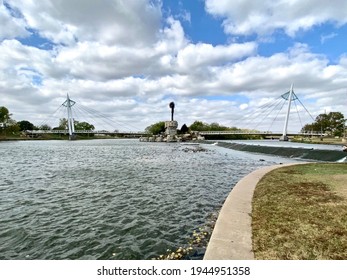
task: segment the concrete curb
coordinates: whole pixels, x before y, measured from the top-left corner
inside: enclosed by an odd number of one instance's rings
[[[224,203],[219,215],[204,256],[204,260],[250,260],[254,259],[254,254],[252,250],[252,230],[251,225],[252,219],[251,215],[252,209],[252,201],[254,190],[258,182],[264,175],[272,170],[286,166],[298,164],[299,163],[291,163],[289,164],[270,166],[259,169],[249,174],[239,181],[232,190]]]

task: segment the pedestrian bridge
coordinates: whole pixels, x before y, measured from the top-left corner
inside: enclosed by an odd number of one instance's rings
[[[104,135],[111,135],[125,137],[139,137],[148,136],[148,133],[144,132],[124,132],[114,131],[112,132],[104,130],[75,130],[74,133],[77,134],[83,134]],[[28,135],[33,135],[52,134],[69,134],[69,130],[27,130],[26,133]]]
[[[239,130],[231,131],[198,131],[199,135],[203,136],[216,135],[237,135],[244,136],[242,135],[266,136],[281,137],[283,134],[283,132],[262,131],[247,132]],[[301,132],[295,133],[287,132],[287,136],[296,136],[309,137],[315,136],[319,137],[325,135],[321,133],[323,132],[318,132],[309,131],[305,132]]]
[[[275,138],[279,137],[282,141],[288,141],[288,137],[298,136],[307,137],[316,136],[320,137],[324,136],[322,132],[302,132],[292,133],[288,132],[288,125],[289,115],[291,111],[291,103],[294,102],[298,115],[300,114],[296,106],[296,101],[297,99],[307,112],[309,113],[295,94],[293,90],[293,85],[291,85],[290,91],[282,95],[270,104],[265,104],[259,108],[260,113],[264,113],[266,116],[260,119],[259,115],[254,112],[250,115],[244,115],[243,118],[257,125],[248,130],[236,130],[214,131],[197,131],[195,132],[201,136],[219,136],[234,135],[245,136],[250,135]],[[75,122],[78,123],[73,117],[84,111],[93,116],[93,119],[105,119],[113,128],[114,122],[107,116],[92,109],[85,108],[82,110],[73,111],[72,109],[78,107],[75,101],[71,100],[67,93],[67,98],[63,104],[57,110],[66,108],[67,114],[66,124],[60,124],[59,127],[66,127],[66,130],[53,129],[49,130],[36,130],[26,131],[27,135],[31,135],[35,137],[34,135],[47,134],[68,134],[70,139],[75,139],[75,135],[80,134],[107,135],[111,135],[123,137],[137,137],[150,136],[145,132],[121,132],[112,128],[109,130],[75,130]],[[285,116],[285,121],[283,131],[279,132],[269,131],[276,120],[280,113],[284,105],[288,100],[287,112]],[[262,122],[266,123],[269,121],[269,117],[274,115],[274,111],[280,106],[281,107],[278,111],[275,118],[267,129],[268,131],[259,131],[258,127]],[[84,126],[86,128],[94,128],[94,125],[90,125],[86,123],[90,126]],[[302,128],[303,127],[300,116],[299,117]],[[309,114],[312,120],[314,120],[311,114]],[[241,126],[245,128],[250,126]],[[236,122],[239,127],[239,122]],[[84,127],[79,125],[79,128]]]
[[[221,135],[219,136],[226,135],[234,135],[245,136],[250,135],[268,137],[278,137],[282,136],[282,132],[262,131],[253,131],[247,132],[239,130],[231,131],[196,131],[195,133],[201,136],[210,136],[214,135],[216,136]],[[114,132],[103,130],[75,130],[74,133],[77,134],[82,134],[105,135],[111,135],[125,137],[140,137],[149,136],[149,134],[145,132],[132,132],[130,131],[126,132],[112,131]],[[26,133],[28,135],[56,134],[69,134],[69,130],[27,130]],[[287,135],[290,136],[295,136],[310,137],[314,136],[319,137],[325,135],[320,132],[314,132],[309,132],[292,133],[288,132]]]

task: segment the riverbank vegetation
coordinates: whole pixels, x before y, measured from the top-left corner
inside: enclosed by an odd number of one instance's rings
[[[344,116],[341,112],[329,112],[331,113],[326,113],[318,115],[313,123],[304,125],[304,126],[301,131],[304,132],[311,132],[309,131],[320,132],[326,136],[335,137],[346,137],[346,126],[345,124],[346,120]]]
[[[327,136],[323,137],[307,137],[305,138],[301,137],[297,137],[290,140],[293,142],[309,144],[322,144],[337,145],[341,145],[341,143],[346,143],[346,138],[340,137],[332,137]]]
[[[0,140],[24,140],[28,138],[32,139],[49,140],[53,140],[68,139],[68,134],[43,134],[35,137],[32,135],[25,133],[25,131],[36,130],[67,130],[68,128],[67,121],[66,117],[59,120],[59,125],[53,128],[47,124],[43,124],[36,126],[30,122],[26,120],[19,121],[15,121],[12,117],[12,115],[6,107],[0,106]],[[93,130],[95,129],[94,125],[90,124],[87,122],[74,120],[75,130]],[[96,138],[93,134],[86,135],[80,134],[78,139],[87,139],[91,137]],[[104,136],[99,138],[105,138]]]
[[[253,248],[256,259],[279,259],[283,260],[324,259],[347,259],[347,163],[313,163],[280,168],[272,171],[263,177],[256,187],[253,199],[252,221],[253,237]]]
[[[201,131],[232,131],[243,132],[246,134],[253,132],[257,132],[258,131],[246,129],[242,129],[235,127],[227,127],[219,124],[215,122],[209,124],[201,121],[196,121],[189,126],[189,127],[185,124],[178,130],[178,134],[197,134]],[[250,134],[248,135],[209,135],[207,138],[211,140],[230,140],[239,139],[237,140],[244,139],[260,139],[260,136],[254,136]],[[145,132],[149,134],[158,135],[165,132],[165,122],[161,121],[146,127]]]

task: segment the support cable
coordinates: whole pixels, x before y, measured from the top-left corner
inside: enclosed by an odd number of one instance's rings
[[[237,122],[244,123],[244,124],[251,123],[265,115],[269,111],[271,111],[271,109],[277,106],[282,100],[281,96],[276,99],[271,101],[264,104],[260,106],[255,110],[247,114],[242,116]]]
[[[85,120],[90,122],[90,118],[91,119],[93,123],[92,123],[95,127],[98,126],[102,129],[109,130],[108,127],[111,127],[113,130],[114,123],[105,120],[103,121],[104,122],[100,121],[100,116],[94,113],[87,108],[82,106],[83,105],[79,105],[78,108],[79,111],[83,113],[82,114],[87,116]],[[104,125],[107,124],[107,126]]]
[[[263,124],[263,122],[280,104],[277,104],[276,106],[272,108],[272,110],[267,113],[263,119],[259,121],[255,128],[257,128],[262,122]],[[281,102],[283,103],[281,107],[282,108],[283,108],[283,104],[286,102],[284,101]]]
[[[285,102],[282,102],[282,106],[281,107],[278,111],[278,112],[275,117],[271,124],[270,125],[268,130],[269,132],[274,123],[277,119],[278,116],[281,112],[285,104]]]
[[[52,122],[53,122],[52,120],[54,117],[54,121],[57,117],[56,114],[62,110],[63,106],[64,105],[60,105],[54,112],[53,114],[49,115],[49,117],[45,119],[39,124],[38,128],[42,127],[44,125],[48,125],[52,127],[53,127]]]
[[[302,121],[300,116],[296,101],[295,99],[294,102],[294,103],[298,117],[300,122],[301,128],[303,127]]]
[[[315,121],[315,120],[308,110],[304,105],[298,97],[298,100],[302,106],[303,106],[306,111],[310,116],[313,121]]]
[[[260,118],[261,118],[261,122],[278,106],[282,101],[283,100],[279,99],[274,102],[263,108],[259,113],[248,119],[248,117],[247,116],[247,121],[250,121],[252,123]],[[258,122],[259,123],[255,126],[258,127],[260,123]]]
[[[115,123],[116,124],[124,128],[129,129],[135,129],[138,131],[140,131],[140,129],[139,129],[134,126],[128,124],[124,124],[120,122],[116,121],[108,116],[96,110],[89,108],[86,107],[82,105],[79,105],[80,107],[91,115],[98,117],[102,119],[112,127],[114,128]]]

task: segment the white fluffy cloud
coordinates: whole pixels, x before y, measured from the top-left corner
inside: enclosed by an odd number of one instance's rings
[[[92,0],[77,0],[73,1],[57,0],[50,0],[41,2],[13,0],[9,2],[11,8],[20,10],[27,24],[30,28],[38,30],[41,35],[58,44],[73,44],[77,41],[96,41],[104,44],[111,45],[115,44],[122,45],[145,45],[155,42],[156,38],[156,32],[160,26],[161,14],[160,4],[154,2],[150,3],[144,0],[127,0],[105,1],[101,2]]]
[[[225,65],[230,64],[243,58],[248,56],[255,55],[257,46],[253,41],[249,43],[241,44],[233,44],[226,46],[213,46],[209,44],[200,43],[196,44],[190,44],[178,52],[177,59],[178,68],[184,70],[188,73],[197,68],[206,67],[212,67],[218,65]]]
[[[11,13],[5,6],[3,2],[4,1],[1,1],[0,8],[0,27],[1,25],[0,34],[0,40],[8,39],[12,39],[18,36],[25,36],[29,35],[29,33],[25,28],[25,22],[20,18],[16,17],[13,15],[11,15]]]
[[[318,1],[314,0],[283,0],[279,1],[267,0],[260,1],[246,0],[206,0],[206,10],[213,15],[224,18],[223,26],[226,33],[237,35],[248,35],[252,34],[267,35],[273,33],[276,29],[284,30],[289,36],[294,36],[297,31],[310,29],[314,26],[330,21],[340,25],[347,23],[347,2],[344,0]]]

